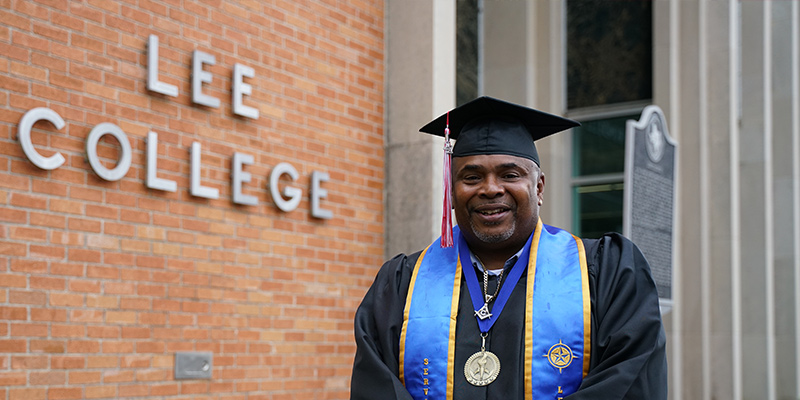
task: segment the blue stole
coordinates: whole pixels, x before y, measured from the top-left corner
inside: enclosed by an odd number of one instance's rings
[[[589,368],[591,310],[585,254],[582,241],[565,231],[545,225],[540,221],[522,254],[529,254],[526,299],[524,380],[526,400],[541,399],[558,399],[576,391]],[[420,255],[414,270],[408,291],[400,340],[399,378],[415,400],[453,399],[453,386],[455,379],[465,379],[462,375],[454,376],[454,371],[463,371],[464,366],[455,366],[455,333],[463,268],[462,263],[472,269],[470,259],[462,260],[458,253],[458,247],[441,248],[439,238]],[[459,229],[454,227],[454,243],[463,243]],[[517,360],[500,360],[501,364]],[[496,304],[493,311],[499,314]]]

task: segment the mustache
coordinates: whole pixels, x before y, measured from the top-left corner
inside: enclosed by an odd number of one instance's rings
[[[479,209],[492,208],[507,208],[511,210],[515,209],[515,207],[508,203],[500,201],[494,201],[473,205],[469,207],[469,211],[475,211]]]

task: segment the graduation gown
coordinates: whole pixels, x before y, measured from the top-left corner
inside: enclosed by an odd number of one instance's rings
[[[591,354],[589,371],[577,391],[564,400],[599,399],[636,399],[661,400],[667,398],[666,339],[661,320],[656,289],[646,260],[637,247],[629,240],[618,234],[606,234],[601,239],[583,240],[586,254],[591,301]],[[398,255],[384,264],[356,312],[354,329],[357,348],[351,382],[351,400],[401,399],[413,400],[399,379],[399,340],[402,328],[404,308],[412,272],[420,253],[409,255]],[[524,319],[527,270],[514,288],[509,300],[486,339],[486,349],[497,355],[501,364],[500,373],[495,381],[484,387],[476,387],[466,381],[463,369],[468,357],[480,350],[481,339],[469,293],[463,277],[456,329],[454,400],[498,399],[524,399]],[[492,277],[492,285],[496,285],[496,277]]]

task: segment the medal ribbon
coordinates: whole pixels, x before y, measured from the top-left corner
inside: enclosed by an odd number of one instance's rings
[[[528,239],[522,252],[516,261],[500,290],[493,306],[491,316],[485,319],[481,319],[476,316],[478,322],[479,328],[482,333],[487,333],[498,319],[512,292],[527,267],[533,234]],[[463,272],[464,276],[474,308],[477,312],[484,304],[484,297],[474,267],[470,268],[463,268]],[[458,235],[458,243],[457,243],[459,258],[462,265],[472,265],[469,253],[469,249],[462,235]]]

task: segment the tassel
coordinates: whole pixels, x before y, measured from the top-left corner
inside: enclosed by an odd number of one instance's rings
[[[442,222],[442,230],[440,247],[444,248],[453,246],[452,211],[452,177],[451,173],[452,165],[452,147],[450,143],[449,132],[449,113],[448,111],[446,127],[444,134],[445,139],[444,150],[443,186],[444,194]]]

